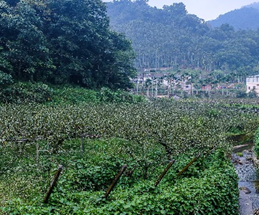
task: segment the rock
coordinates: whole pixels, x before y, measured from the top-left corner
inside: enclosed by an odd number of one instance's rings
[[[255,209],[253,214],[255,215],[259,215],[259,209]]]
[[[233,163],[238,164],[242,165],[243,164],[241,160],[240,159],[236,159],[238,160],[234,160],[236,161]]]
[[[238,189],[242,190],[245,194],[250,194],[252,192],[246,187],[241,187]]]

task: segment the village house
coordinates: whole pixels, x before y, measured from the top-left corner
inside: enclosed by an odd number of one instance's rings
[[[176,90],[181,91],[181,90],[189,94],[192,94],[195,89],[193,85],[190,81],[191,77],[184,77],[184,78],[180,75],[176,75],[173,77],[170,76],[170,73],[162,72],[150,72],[151,71],[147,70],[146,69],[144,73],[139,73],[136,79],[131,80],[136,84],[137,92],[139,88],[139,85],[143,85],[150,90],[154,89],[158,90],[158,88],[159,88],[165,91]],[[149,86],[144,85],[146,84],[149,79]],[[169,92],[165,93],[168,97]],[[158,95],[157,95],[155,96],[160,96]]]
[[[246,92],[248,93],[254,90],[258,95],[259,93],[259,75],[254,75],[256,76],[250,76],[246,78]]]
[[[210,91],[212,90],[212,86],[210,85],[204,85],[200,88],[203,90]]]

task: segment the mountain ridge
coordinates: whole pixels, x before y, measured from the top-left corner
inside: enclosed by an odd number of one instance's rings
[[[235,30],[257,30],[259,27],[259,2],[244,6],[242,8],[230,11],[226,13],[221,15],[214,20],[207,21],[208,24],[212,27],[219,27],[223,24],[228,24],[234,27]]]

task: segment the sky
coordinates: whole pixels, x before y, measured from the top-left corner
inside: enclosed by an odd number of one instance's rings
[[[175,0],[149,0],[149,5],[154,6],[161,8],[165,5],[171,5],[175,3],[183,2],[186,6],[188,13],[197,15],[198,17],[203,19],[206,21],[214,19],[216,19],[219,15],[224,14],[232,10],[238,9],[244,6],[251,4],[255,2],[259,2],[259,0],[183,0],[179,1]],[[109,1],[113,1],[111,0],[102,0],[106,2]]]

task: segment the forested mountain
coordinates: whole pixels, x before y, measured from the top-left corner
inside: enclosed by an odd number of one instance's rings
[[[244,7],[254,8],[258,10],[259,10],[259,2],[254,2],[256,3],[253,3],[249,5],[248,5]]]
[[[249,5],[240,9],[234,10],[227,13],[223,15],[220,15],[217,19],[207,22],[213,27],[218,27],[225,23],[229,24],[235,28],[235,30],[239,30],[241,29],[246,30],[250,29],[253,30],[257,30],[259,27],[259,3],[255,3],[250,5]]]
[[[218,79],[227,74],[231,77],[243,76],[258,72],[259,52],[259,31],[235,31],[233,27],[227,24],[222,25],[214,29],[201,19],[194,15],[188,13],[183,3],[176,3],[169,6],[165,6],[161,9],[149,6],[146,0],[138,0],[134,1],[128,0],[115,0],[112,2],[107,3],[109,17],[111,21],[111,25],[114,30],[124,33],[131,40],[137,56],[136,63],[136,67],[140,70],[147,68],[152,68],[171,67],[175,70],[182,69],[193,69],[205,71],[208,75]]]
[[[0,87],[3,87],[14,80],[51,83],[56,84],[70,83],[90,88],[110,87],[115,89],[120,88],[124,89],[131,86],[130,77],[135,76],[135,69],[132,61],[134,56],[130,42],[122,35],[110,30],[109,25],[109,18],[107,17],[105,4],[100,0],[32,0],[0,0]]]

